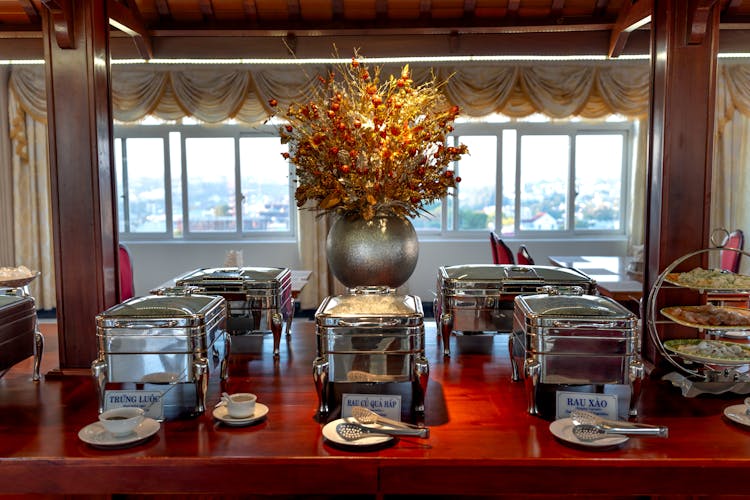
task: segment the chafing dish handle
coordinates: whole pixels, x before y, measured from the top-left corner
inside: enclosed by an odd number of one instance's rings
[[[386,321],[380,322],[366,321],[356,322],[339,321],[339,325],[345,327],[373,327],[394,326],[398,326],[400,323],[398,319],[394,319]]]
[[[144,328],[171,328],[179,326],[179,322],[175,320],[169,320],[161,322],[143,323],[137,323],[130,320],[126,322],[115,321],[113,327],[116,328],[130,328],[128,329],[137,328],[139,329]]]
[[[553,322],[553,326],[559,328],[586,329],[596,328],[599,329],[613,329],[618,326],[618,322],[598,323],[576,323],[572,324],[567,322],[559,321]]]

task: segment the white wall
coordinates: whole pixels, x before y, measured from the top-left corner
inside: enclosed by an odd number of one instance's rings
[[[243,250],[243,262],[245,266],[287,267],[293,269],[301,269],[296,242],[272,242],[125,242],[131,253],[134,269],[136,295],[145,295],[152,289],[182,273],[200,267],[223,266],[227,250]],[[491,263],[489,237],[478,239],[446,240],[420,239],[420,252],[417,267],[409,281],[400,291],[419,296],[426,303],[432,303],[437,279],[437,271],[440,266]],[[511,239],[505,240],[514,252],[521,243],[525,243],[537,265],[549,265],[547,255],[624,255],[626,251],[626,239],[578,239],[518,241]]]

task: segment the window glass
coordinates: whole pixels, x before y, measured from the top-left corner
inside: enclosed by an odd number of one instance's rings
[[[172,220],[172,233],[174,238],[181,238],[183,235],[182,171],[181,151],[181,133],[173,131],[169,133],[170,168],[171,188]]]
[[[486,230],[494,227],[495,221],[496,193],[497,189],[496,182],[498,141],[496,135],[465,135],[458,137],[458,142],[468,145],[469,154],[463,156],[458,163],[457,173],[461,178],[458,188],[458,230]]]
[[[520,201],[520,229],[524,231],[558,231],[567,229],[570,141],[568,135],[522,135],[520,149],[520,190],[518,194]]]
[[[185,139],[185,156],[189,232],[224,232],[235,231],[237,227],[235,201],[236,197],[234,137],[191,137]]]
[[[118,138],[114,140],[114,160],[115,178],[117,194],[118,226],[118,230],[121,234],[127,230],[125,218],[126,213],[125,208],[125,200],[123,176],[122,157],[122,140]]]
[[[278,137],[240,137],[241,201],[242,225],[243,231],[290,231],[290,197],[289,162],[280,155],[288,149],[286,145],[282,145]]]
[[[505,129],[502,134],[502,173],[501,216],[500,220],[495,222],[495,231],[500,230],[501,234],[506,235],[511,235],[515,233],[516,172],[517,138],[517,131],[514,129]]]
[[[126,160],[122,169],[123,179],[127,181],[128,190],[122,191],[125,195],[125,206],[123,210],[127,221],[127,230],[132,233],[166,233],[166,207],[164,142],[162,138],[156,138],[128,138],[125,142],[125,156]]]
[[[575,229],[596,230],[619,230],[621,223],[621,212],[620,203],[623,174],[623,135],[597,135],[580,135],[576,136],[575,153],[576,195],[575,206]]]

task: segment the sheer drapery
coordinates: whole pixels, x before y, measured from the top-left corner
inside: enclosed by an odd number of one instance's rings
[[[11,81],[9,96],[8,114],[10,123],[10,137],[12,154],[11,169],[14,190],[13,201],[13,215],[14,251],[16,264],[25,266],[42,274],[30,286],[30,292],[35,298],[37,307],[43,309],[53,309],[56,304],[55,282],[50,193],[50,179],[48,163],[47,133],[46,124],[25,111],[24,107],[16,96],[20,95],[19,88]]]
[[[13,202],[12,160],[11,153],[9,125],[8,113],[2,113],[0,120],[0,214],[12,214]],[[10,220],[0,220],[0,266],[15,266],[15,261],[13,243],[14,239],[13,232],[13,225]],[[0,66],[0,110],[9,110],[8,84],[10,72],[8,67]]]
[[[648,63],[619,61],[614,63],[470,64],[458,66],[412,67],[414,81],[425,82],[433,73],[440,82],[446,80],[442,88],[450,100],[461,107],[463,115],[477,117],[497,112],[516,118],[542,112],[557,119],[575,115],[587,118],[601,118],[613,113],[639,118],[645,117],[648,109],[650,71]],[[117,66],[112,68],[113,116],[120,121],[137,121],[149,115],[172,120],[190,115],[210,124],[233,118],[248,124],[259,124],[269,117],[268,99],[277,99],[281,108],[293,101],[306,101],[316,91],[318,75],[327,75],[331,68],[324,66],[258,66],[251,69],[227,66],[165,67]],[[300,213],[300,252],[302,264],[315,271],[301,297],[302,307],[315,307],[331,290],[331,280],[324,266],[325,225],[306,210]],[[20,109],[39,123],[44,123],[46,113],[43,67],[15,67],[11,75],[11,84],[15,89]],[[640,179],[638,169],[645,169],[645,154],[638,158],[635,178]],[[384,77],[401,68],[384,68]],[[632,217],[633,224],[642,225],[642,217]],[[642,230],[635,228],[630,234],[642,234]]]
[[[750,114],[750,66],[741,64],[724,64],[719,67],[717,87],[716,123],[711,195],[710,222],[712,228],[723,228],[729,230],[742,229],[746,235],[750,234],[750,202],[748,194],[750,190]],[[741,272],[750,272],[750,265],[746,259],[741,259]],[[712,265],[718,265],[718,256],[712,256]],[[744,250],[748,250],[746,242]]]

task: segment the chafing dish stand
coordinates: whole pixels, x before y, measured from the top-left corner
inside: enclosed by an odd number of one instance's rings
[[[529,413],[546,418],[560,418],[567,416],[564,412],[576,408],[597,412],[608,411],[610,418],[626,418],[637,414],[636,406],[640,393],[644,370],[639,351],[638,320],[633,313],[611,298],[602,296],[562,294],[551,287],[546,293],[519,296],[515,298],[513,331],[510,337],[511,362],[516,381],[520,366],[526,389]]]
[[[386,287],[358,287],[349,294],[326,297],[316,312],[317,356],[313,363],[314,382],[319,400],[318,418],[323,420],[328,417],[349,416],[350,406],[369,406],[376,411],[389,405],[392,413],[387,416],[405,421],[423,422],[425,397],[430,369],[424,351],[424,317],[421,300],[416,296],[395,294],[394,290]]]
[[[8,369],[17,363],[33,355],[34,359],[32,376],[34,381],[40,380],[40,368],[44,344],[44,339],[39,330],[34,298],[28,295],[28,289],[24,287],[18,288],[0,288],[0,376]]]
[[[450,337],[452,332],[457,334],[510,332],[513,325],[513,300],[517,295],[538,293],[539,287],[552,286],[560,288],[579,287],[586,293],[594,293],[596,289],[596,282],[584,274],[574,269],[547,266],[495,265],[478,265],[460,265],[438,268],[437,293],[434,303],[434,312],[438,330],[442,337],[444,356],[450,356]]]
[[[234,336],[270,331],[273,336],[273,355],[279,357],[282,328],[286,323],[286,334],[290,335],[294,309],[291,285],[291,272],[288,268],[265,267],[248,267],[228,268],[203,268],[194,270],[174,279],[176,287],[191,286],[202,288],[204,294],[223,296],[228,304],[228,313],[227,328],[229,333]]]
[[[131,299],[110,308],[96,317],[98,357],[92,364],[92,372],[98,391],[100,412],[118,406],[141,406],[149,417],[164,420],[200,415],[204,412],[209,374],[218,371],[222,380],[228,378],[229,337],[226,331],[226,302],[223,297],[203,295],[161,296],[150,295]]]

